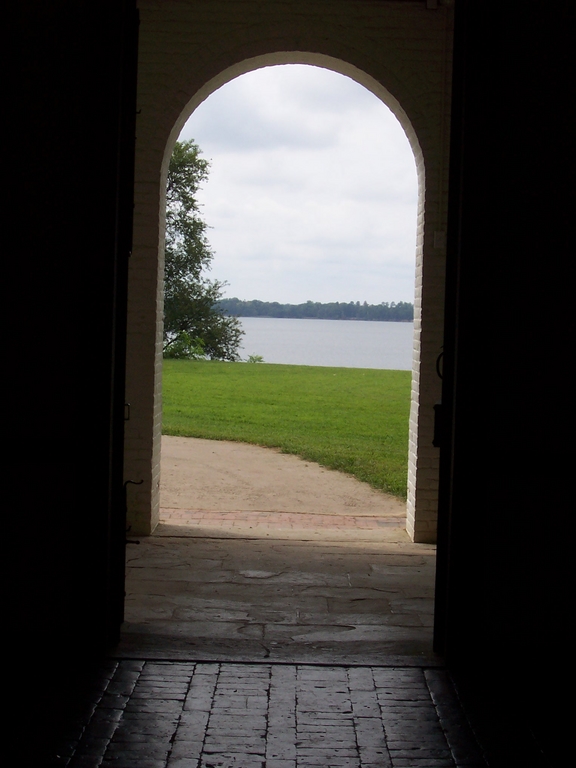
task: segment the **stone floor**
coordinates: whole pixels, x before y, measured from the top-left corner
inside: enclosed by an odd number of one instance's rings
[[[410,543],[397,514],[377,515],[355,509],[353,514],[253,510],[164,508],[156,534],[128,545],[126,590],[126,617],[121,640],[81,734],[71,742],[67,764],[72,768],[251,768],[366,767],[425,768],[483,765],[442,663],[432,652],[432,638],[435,547]]]
[[[386,664],[437,664],[432,651],[432,635],[435,550],[433,546],[389,540],[389,530],[369,532],[370,539],[345,541],[342,532],[332,540],[222,538],[159,535],[140,539],[140,544],[129,546],[127,571],[126,620],[117,656],[124,657],[230,661],[262,661]]]
[[[338,768],[342,766],[402,768],[478,767],[485,766],[441,660],[431,652],[435,547],[410,543],[395,520],[381,526],[371,517],[295,515],[293,519],[251,511],[166,510],[157,534],[128,546],[126,616],[122,640],[101,676],[98,690],[92,697],[75,736],[68,740],[56,765],[83,768]]]
[[[439,669],[320,665],[204,663],[121,660],[108,662],[77,719],[75,732],[70,731],[50,765],[74,768],[337,768],[341,766],[372,768],[478,768],[485,765],[444,670]]]

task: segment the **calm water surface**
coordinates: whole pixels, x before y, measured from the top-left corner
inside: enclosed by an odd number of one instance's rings
[[[413,323],[306,319],[260,318],[239,318],[245,333],[240,355],[244,360],[250,355],[261,355],[267,363],[401,370],[412,370]]]

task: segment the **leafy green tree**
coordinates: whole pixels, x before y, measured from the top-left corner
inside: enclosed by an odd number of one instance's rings
[[[190,358],[208,357],[212,359],[233,361],[239,359],[238,350],[243,333],[238,319],[227,315],[218,305],[226,283],[205,278],[204,272],[210,269],[214,255],[206,235],[207,225],[201,217],[196,195],[200,186],[208,177],[209,162],[201,157],[201,151],[193,141],[176,142],[169,166],[166,196],[166,222],[163,349],[165,357]]]

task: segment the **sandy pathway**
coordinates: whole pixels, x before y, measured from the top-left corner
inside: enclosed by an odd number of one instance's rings
[[[162,444],[162,465],[160,525],[155,529],[155,535],[168,536],[270,538],[300,540],[408,541],[405,529],[405,503],[394,497],[375,490],[366,484],[344,474],[275,450],[241,443],[164,436]]]
[[[162,436],[161,507],[173,509],[206,509],[286,512],[355,516],[370,515],[399,517],[405,514],[405,503],[395,497],[376,490],[350,476],[275,450],[242,443],[167,436]]]

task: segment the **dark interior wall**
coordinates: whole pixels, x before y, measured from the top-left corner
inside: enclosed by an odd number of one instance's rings
[[[117,347],[116,315],[122,300],[121,263],[127,259],[126,222],[122,220],[123,173],[130,170],[123,165],[126,93],[122,90],[127,42],[127,4],[111,1],[97,4],[77,1],[43,4],[24,12],[25,42],[22,71],[24,86],[18,112],[18,167],[16,200],[21,223],[17,230],[18,257],[11,259],[16,344],[14,389],[15,423],[12,435],[18,447],[10,453],[20,485],[15,487],[16,499],[27,512],[27,547],[34,547],[34,557],[28,557],[27,595],[36,605],[29,618],[65,636],[71,629],[100,644],[107,563],[104,554],[117,479],[113,453],[118,441],[118,416],[113,391],[123,367],[121,344]]]
[[[508,741],[507,765],[524,765],[509,724],[516,715],[549,751],[561,745],[563,655],[568,649],[568,569],[567,530],[571,491],[570,440],[573,418],[569,360],[573,343],[572,272],[574,246],[569,225],[574,209],[573,172],[574,89],[572,82],[573,4],[535,2],[499,4],[463,0],[457,4],[454,99],[445,374],[443,398],[448,418],[447,436],[441,451],[440,525],[437,642],[451,665],[482,688],[503,742]]]
[[[7,254],[9,338],[8,421],[9,555],[17,558],[10,579],[17,644],[13,651],[23,653],[19,692],[42,713],[38,725],[47,720],[69,669],[76,678],[86,660],[104,651],[118,625],[118,590],[114,591],[115,571],[122,567],[122,450],[125,330],[122,326],[126,266],[131,232],[131,214],[135,64],[135,14],[133,2],[64,0],[19,4],[19,67],[15,101],[10,109],[14,131],[9,195],[12,208],[7,229],[14,236]]]

